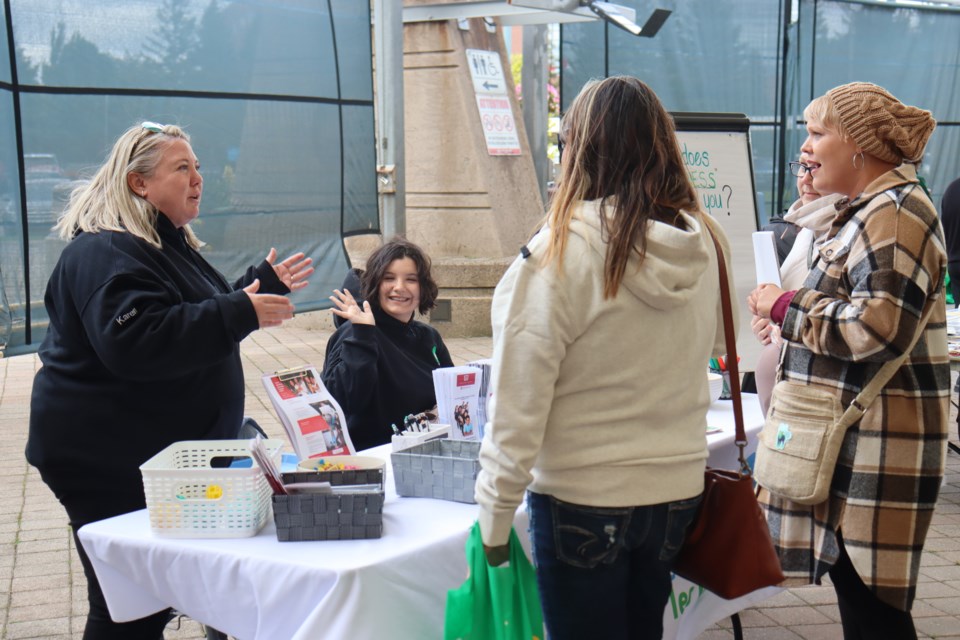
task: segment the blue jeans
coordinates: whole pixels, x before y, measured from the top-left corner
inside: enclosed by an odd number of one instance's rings
[[[700,502],[700,496],[685,500],[648,506],[605,508],[578,505],[561,501],[551,496],[529,492],[528,503],[532,546],[545,623],[550,640],[601,638],[605,640],[650,638],[659,640],[662,636],[664,611],[671,589],[671,568]]]

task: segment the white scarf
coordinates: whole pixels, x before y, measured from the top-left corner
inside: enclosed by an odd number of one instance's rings
[[[812,262],[811,258],[816,247],[823,241],[837,214],[835,203],[845,196],[839,194],[830,194],[805,205],[798,206],[801,201],[797,200],[782,218],[801,227],[793,246],[780,268],[782,282],[784,290],[796,290],[806,278]]]
[[[805,205],[800,205],[801,199],[794,202],[783,217],[785,221],[790,222],[804,228],[810,229],[819,238],[823,232],[829,229],[837,213],[835,206],[836,201],[844,197],[840,194],[831,194],[819,198]]]

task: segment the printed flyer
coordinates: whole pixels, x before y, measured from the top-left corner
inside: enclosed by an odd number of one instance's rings
[[[356,454],[349,436],[344,415],[339,405],[326,389],[315,367],[307,366],[263,375],[262,381],[291,443],[300,460],[327,456]]]
[[[451,424],[450,439],[457,440],[481,440],[483,426],[479,421],[481,404],[485,404],[485,391],[482,387],[483,379],[483,370],[470,366],[438,368],[433,371],[433,376],[438,412],[438,421],[442,424]]]

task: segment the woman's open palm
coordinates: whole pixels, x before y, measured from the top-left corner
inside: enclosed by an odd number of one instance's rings
[[[334,295],[330,296],[330,300],[334,303],[335,307],[331,311],[338,316],[354,324],[375,325],[375,319],[368,301],[363,301],[362,306],[356,301],[350,291],[345,289],[342,291],[335,288]]]

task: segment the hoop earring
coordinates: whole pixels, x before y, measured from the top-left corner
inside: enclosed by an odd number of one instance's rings
[[[859,170],[863,169],[865,164],[865,159],[862,151],[857,152],[852,158],[852,162],[854,169]],[[861,162],[859,166],[857,165],[856,160],[859,155]]]

